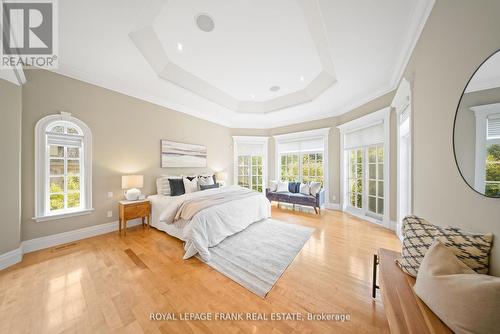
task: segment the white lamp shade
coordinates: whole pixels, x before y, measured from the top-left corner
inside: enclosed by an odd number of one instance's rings
[[[122,176],[122,189],[141,188],[143,187],[143,182],[144,180],[143,175],[126,175]]]
[[[217,181],[225,181],[227,178],[227,173],[225,172],[218,172],[215,174]]]

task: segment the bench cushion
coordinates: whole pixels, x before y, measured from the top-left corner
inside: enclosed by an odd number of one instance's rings
[[[311,195],[307,195],[299,193],[292,193],[294,194],[290,194],[290,199],[293,203],[297,204],[310,205],[314,205],[316,201],[316,199],[315,197]]]

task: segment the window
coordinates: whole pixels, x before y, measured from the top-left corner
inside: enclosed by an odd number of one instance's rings
[[[49,126],[46,133],[48,146],[47,155],[49,178],[46,191],[48,200],[46,204],[46,213],[53,214],[61,210],[76,209],[81,209],[81,200],[82,190],[80,186],[81,174],[83,169],[81,157],[82,153],[81,140],[82,132],[77,126],[72,123],[64,121],[57,121]]]
[[[365,219],[380,223],[389,228],[391,227],[388,212],[389,203],[385,200],[389,194],[389,181],[384,178],[388,173],[389,126],[390,108],[386,108],[381,110],[344,124],[338,127],[341,133],[341,176],[341,206],[343,210],[348,211]]]
[[[296,182],[320,182],[325,192],[326,203],[329,204],[328,179],[328,138],[331,128],[322,128],[308,131],[278,135],[274,136],[275,142],[276,179],[283,181]]]
[[[289,153],[280,155],[280,181],[298,182],[302,182],[306,183],[311,182],[319,182],[323,184],[324,179],[323,174],[323,152],[319,152],[315,153]]]
[[[281,181],[297,182],[300,181],[299,164],[299,154],[294,154],[288,153],[290,154],[284,154],[280,155],[281,165],[280,167],[281,169],[280,177]]]
[[[500,104],[495,104],[472,107],[471,110],[474,112],[476,121],[476,137],[475,168],[475,177],[474,188],[479,192],[492,197],[500,197]]]
[[[302,154],[302,182],[319,182],[323,184],[323,155],[322,151],[317,153]]]
[[[487,196],[498,197],[500,196],[500,144],[492,144],[487,147],[486,171],[485,192]]]
[[[267,137],[253,137],[235,136],[234,138],[235,175],[235,183],[241,186],[260,192],[264,192],[265,188],[265,183],[267,172]]]
[[[263,156],[241,155],[238,158],[238,185],[242,186],[256,191],[263,192]]]
[[[377,146],[375,147],[369,147],[368,149],[368,210],[379,215],[383,215],[384,211],[384,150],[383,146]]]
[[[350,149],[347,154],[349,158],[348,183],[348,193],[349,205],[354,208],[365,209],[371,213],[375,214],[376,219],[383,215],[384,211],[384,150],[383,146],[373,146],[373,147]],[[367,206],[364,204],[366,197]]]
[[[279,162],[279,177],[281,181],[300,182],[320,182],[324,185],[324,142],[323,138],[312,138],[298,141],[283,142],[278,144]]]
[[[349,202],[352,207],[362,208],[363,198],[363,149],[355,149],[349,151],[349,179],[348,186],[349,184],[348,192]]]
[[[38,122],[36,128],[36,155],[35,166],[36,188],[36,208],[35,219],[39,221],[58,218],[78,213],[79,214],[91,211],[91,133],[87,126],[82,122],[66,113],[59,115],[47,116]]]

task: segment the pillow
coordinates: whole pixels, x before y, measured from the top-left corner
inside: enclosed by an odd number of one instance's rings
[[[310,186],[310,193],[312,196],[316,196],[316,194],[320,192],[321,188],[321,183],[319,182],[311,182],[309,186]]]
[[[300,182],[289,182],[288,189],[289,192],[292,193],[298,193],[300,189]]]
[[[272,180],[273,181],[270,181],[269,185],[269,189],[272,193],[273,192],[277,191],[278,182],[274,180]]]
[[[186,177],[182,179],[184,180],[183,181],[185,192],[186,194],[196,192],[198,189],[198,179],[197,177],[193,178]]]
[[[310,195],[310,189],[309,184],[305,183],[301,183],[300,185],[299,192],[302,194],[306,195]]]
[[[488,274],[489,255],[492,244],[492,234],[473,234],[457,228],[436,226],[419,217],[413,216],[408,216],[403,219],[402,234],[403,234],[402,253],[402,257],[397,261],[403,271],[416,278],[421,263],[428,249],[432,244],[436,238],[440,240],[462,261],[470,268],[481,274]]]
[[[185,179],[179,178],[168,178],[169,181],[171,196],[177,196],[185,194],[184,182],[182,181]]]
[[[216,188],[219,188],[219,184],[217,182],[216,184],[208,185],[200,185],[200,190],[204,190]]]
[[[217,183],[217,177],[216,179],[215,174],[206,174],[198,176],[199,177],[207,178],[211,177],[214,181],[214,184]]]
[[[198,179],[198,184],[201,190],[201,186],[203,185],[204,186],[213,185],[215,184],[213,176],[199,176]]]
[[[280,192],[288,192],[288,181],[279,181],[277,185],[277,190],[275,191]]]
[[[457,258],[450,249],[443,244],[440,240],[436,240],[428,249],[421,263],[414,288],[416,295],[421,298],[434,313],[453,331],[457,333],[498,333],[498,316],[500,312],[500,278],[486,275],[478,274]]]
[[[172,176],[162,175],[162,176],[156,179],[157,193],[158,195],[162,195],[169,196],[171,191],[170,189],[169,178],[176,179],[181,179],[181,177],[176,176]]]

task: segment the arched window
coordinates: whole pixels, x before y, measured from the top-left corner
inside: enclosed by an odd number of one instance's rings
[[[58,115],[52,115],[45,117],[38,122],[35,129],[35,199],[36,207],[35,220],[41,221],[60,218],[92,212],[92,198],[91,194],[92,144],[91,131],[83,122],[73,117],[68,113],[62,112]]]

